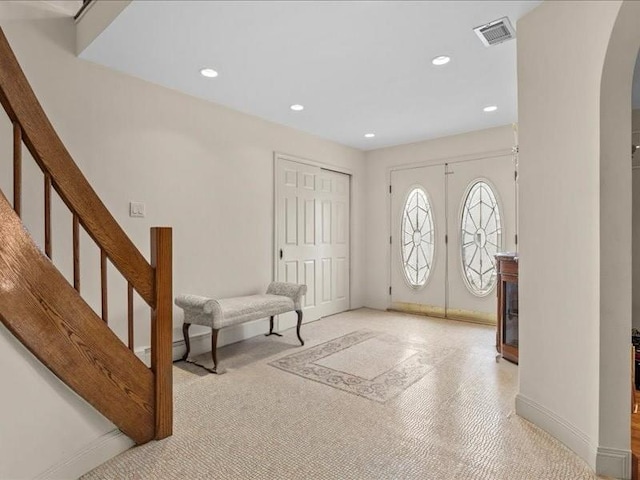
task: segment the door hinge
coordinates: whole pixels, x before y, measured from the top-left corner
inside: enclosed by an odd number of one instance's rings
[[[392,236],[389,237],[390,244],[392,244]]]
[[[389,194],[392,194],[392,185],[389,185]]]
[[[515,238],[515,243],[517,246],[518,242],[518,236],[516,233]]]
[[[445,234],[445,244],[448,244],[448,234]]]
[[[389,295],[393,294],[392,293],[392,288],[393,287],[389,286]]]
[[[518,176],[518,172],[516,171],[514,171],[514,181],[517,181]]]

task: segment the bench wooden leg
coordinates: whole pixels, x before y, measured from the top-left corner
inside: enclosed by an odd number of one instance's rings
[[[186,353],[183,355],[182,360],[192,364],[200,367],[212,373],[216,374],[220,374],[224,373],[224,370],[218,370],[217,359],[217,346],[218,330],[212,328],[212,357],[214,365],[212,369],[198,363],[194,361],[188,360],[188,358],[190,351],[189,327],[192,325],[188,323],[183,323],[183,332],[186,348]]]
[[[275,335],[281,337],[282,337],[282,335],[273,331],[274,323],[274,316],[271,316],[270,319],[270,329],[268,334],[265,334],[265,336]]]
[[[304,342],[300,335],[300,330],[302,322],[303,314],[301,310],[296,310],[297,316],[298,316],[296,333],[299,340],[302,346],[304,346]]]
[[[213,364],[214,364],[212,372],[214,373],[218,373],[218,367],[217,369],[218,364],[217,357],[217,347],[218,331],[220,331],[216,329],[212,329],[212,356]]]
[[[184,323],[182,329],[186,348],[186,352],[183,356],[181,360],[186,361],[189,355],[190,351],[189,329],[191,325],[190,323]]]

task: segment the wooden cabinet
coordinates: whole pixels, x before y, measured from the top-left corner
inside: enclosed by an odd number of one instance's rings
[[[518,358],[519,321],[518,312],[518,256],[514,253],[501,253],[496,255],[498,276],[497,293],[497,319],[496,348],[499,354],[504,358],[517,364]]]

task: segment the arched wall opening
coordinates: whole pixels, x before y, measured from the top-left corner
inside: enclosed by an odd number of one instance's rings
[[[599,473],[622,478],[630,477],[631,457],[629,448],[631,291],[631,89],[634,65],[640,44],[640,2],[628,1],[574,2],[556,1],[543,4],[518,21],[518,84],[520,161],[520,391],[516,399],[516,412],[551,433],[581,456]]]
[[[629,401],[630,379],[628,350],[632,325],[632,168],[631,152],[632,112],[632,97],[634,70],[640,47],[640,3],[626,0],[622,4],[611,34],[603,67],[600,100],[600,359],[599,434],[597,471],[605,473],[612,471],[623,455],[622,450],[629,449],[630,411]],[[627,465],[626,475],[630,477],[631,465]]]

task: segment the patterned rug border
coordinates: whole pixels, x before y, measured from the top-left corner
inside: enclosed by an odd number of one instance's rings
[[[383,332],[364,329],[351,332],[309,348],[304,351],[288,355],[268,363],[268,365],[288,373],[362,397],[383,404],[394,398],[421,379],[441,361],[450,355],[456,349],[437,347],[410,340],[406,341]],[[372,379],[366,378],[314,363],[317,361],[374,338],[393,344],[405,346],[419,351]]]

